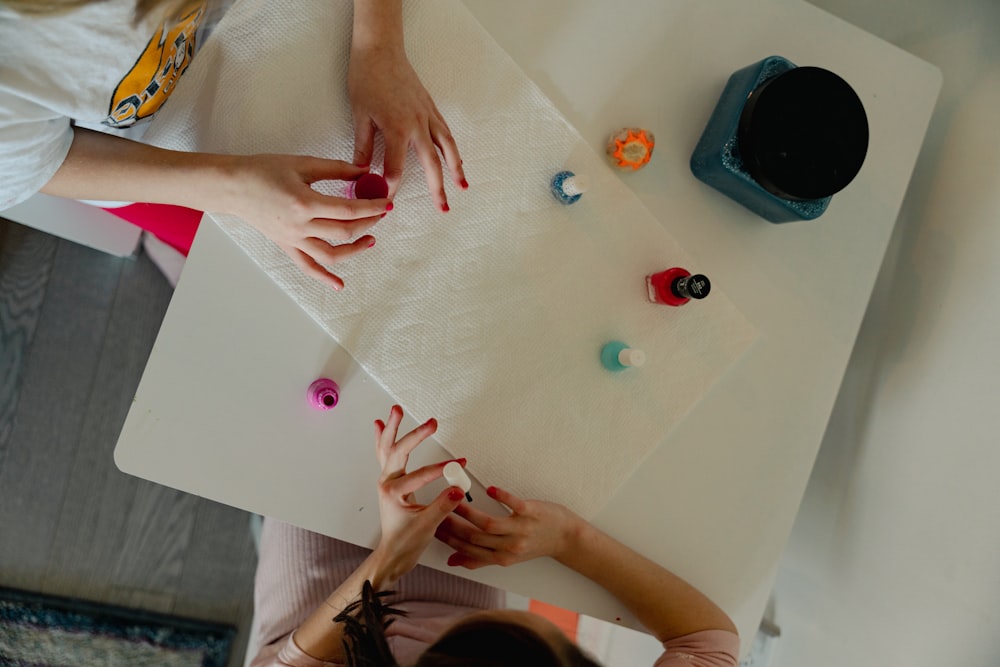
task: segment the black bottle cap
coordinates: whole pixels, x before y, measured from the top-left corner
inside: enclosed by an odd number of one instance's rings
[[[862,102],[849,84],[836,74],[818,67],[796,67],[767,80],[750,94],[740,116],[737,139],[739,151],[747,171],[761,186],[776,196],[791,200],[814,200],[830,196],[847,186],[859,172],[867,152],[869,133],[867,118]]]
[[[679,277],[671,283],[671,292],[679,298],[700,299],[707,297],[711,289],[711,283],[707,276],[700,274]]]

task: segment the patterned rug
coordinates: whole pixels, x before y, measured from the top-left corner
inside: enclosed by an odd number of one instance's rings
[[[0,587],[0,665],[23,667],[87,667],[91,666],[168,667],[225,667],[235,632],[234,627],[71,599],[50,596]]]

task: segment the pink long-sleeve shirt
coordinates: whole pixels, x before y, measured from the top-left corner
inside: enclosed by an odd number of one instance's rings
[[[366,549],[267,518],[263,526],[255,591],[255,643],[247,648],[254,657],[250,667],[323,667],[334,664],[314,659],[299,649],[294,641],[294,631],[360,564],[370,552]],[[459,577],[419,566],[398,582],[391,606],[407,611],[407,616],[397,617],[386,631],[387,641],[398,662],[405,667],[413,664],[425,648],[465,615],[479,610],[503,608],[505,599],[503,591]],[[735,667],[740,642],[734,633],[719,630],[708,630],[664,641],[664,651],[652,667]]]

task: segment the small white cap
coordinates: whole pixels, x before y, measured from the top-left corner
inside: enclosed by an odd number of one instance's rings
[[[624,366],[633,367],[641,367],[646,361],[646,356],[644,352],[636,349],[627,348],[620,351],[618,357],[618,362]]]
[[[461,464],[457,462],[453,461],[444,466],[443,474],[450,487],[451,486],[459,487],[464,493],[468,493],[472,485],[471,481]]]
[[[564,180],[562,184],[562,191],[568,196],[574,196],[586,192],[590,187],[590,180],[587,175],[577,174]]]

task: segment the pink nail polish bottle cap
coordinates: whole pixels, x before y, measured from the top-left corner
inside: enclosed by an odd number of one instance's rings
[[[339,386],[333,380],[326,378],[320,378],[311,383],[307,391],[307,397],[311,406],[320,410],[329,410],[336,406],[339,401]]]

